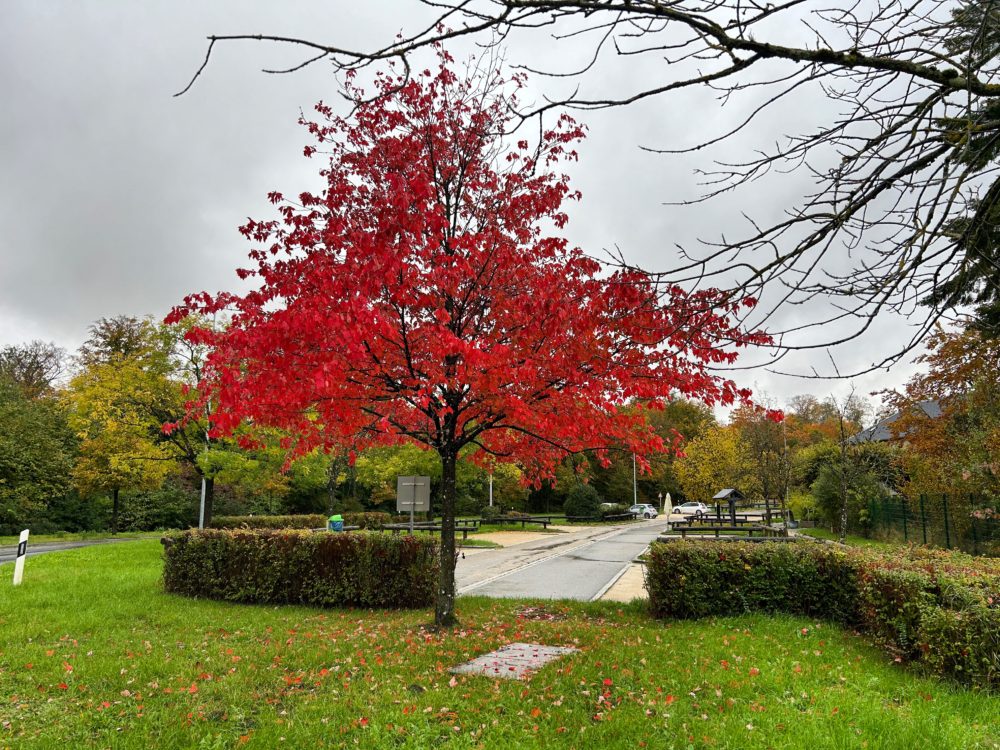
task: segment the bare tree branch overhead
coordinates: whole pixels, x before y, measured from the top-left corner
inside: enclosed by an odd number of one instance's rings
[[[753,325],[768,325],[775,336],[776,359],[791,351],[844,344],[864,335],[881,315],[904,316],[913,324],[911,338],[884,346],[884,357],[865,371],[887,366],[917,345],[938,320],[970,306],[984,335],[1000,335],[1000,173],[1000,0],[857,0],[841,7],[830,0],[792,0],[770,4],[754,0],[426,0],[437,19],[381,48],[357,50],[326,40],[260,35],[210,36],[207,56],[184,92],[205,72],[217,43],[255,40],[303,47],[304,62],[276,72],[289,72],[325,61],[344,71],[388,60],[407,60],[422,48],[468,36],[483,46],[510,47],[520,35],[555,46],[589,44],[582,63],[568,70],[526,68],[569,91],[520,114],[527,119],[554,109],[596,110],[624,106],[690,88],[712,88],[723,107],[733,98],[754,102],[738,126],[677,148],[648,145],[649,151],[666,155],[707,151],[699,177],[704,193],[687,203],[708,201],[736,191],[753,190],[779,172],[811,175],[815,186],[784,207],[782,217],[765,223],[748,215],[742,235],[707,239],[700,247],[682,249],[681,260],[654,272],[663,283],[723,283],[735,293],[762,298]],[[838,114],[809,132],[757,133],[773,145],[738,160],[712,157],[711,150],[750,132],[778,105],[811,90],[836,104]],[[601,88],[598,65],[636,71],[633,89]],[[789,326],[789,306],[823,303],[828,315]]]

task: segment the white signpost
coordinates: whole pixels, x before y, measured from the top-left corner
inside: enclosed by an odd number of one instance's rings
[[[20,585],[22,581],[29,534],[29,530],[25,529],[20,534],[15,563],[13,579],[13,585]]]
[[[430,510],[430,477],[424,476],[397,476],[397,512],[404,512],[409,511],[410,519],[410,532],[412,535],[414,524],[414,511],[426,512]]]

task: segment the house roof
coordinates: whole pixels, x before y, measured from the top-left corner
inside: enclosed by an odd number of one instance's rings
[[[734,488],[726,488],[717,493],[712,499],[715,500],[725,500],[731,497],[735,499],[745,499],[745,496],[738,490]]]
[[[854,444],[866,442],[884,442],[893,439],[893,429],[889,426],[900,418],[901,413],[897,412],[886,417],[870,427],[848,438],[847,442]],[[927,417],[933,419],[939,417],[942,412],[941,403],[937,401],[924,401],[917,404]]]

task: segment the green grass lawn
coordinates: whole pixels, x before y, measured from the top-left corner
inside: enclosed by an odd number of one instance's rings
[[[899,548],[899,544],[852,535],[845,536],[845,543],[851,546],[866,547],[878,549],[886,549]],[[800,534],[810,536],[818,539],[839,541],[839,534],[832,532],[828,529],[819,527],[799,529]]]
[[[183,599],[161,591],[161,548],[155,540],[51,554],[28,559],[23,587],[10,586],[11,565],[0,566],[0,748],[272,748],[276,747],[455,748],[1000,748],[1000,699],[921,677],[901,667],[860,638],[831,625],[796,618],[751,616],[690,622],[659,622],[648,619],[641,605],[550,603],[462,598],[458,607],[463,626],[439,635],[423,629],[431,612],[362,611],[238,605]],[[578,646],[582,652],[554,663],[524,682],[452,676],[447,667],[512,641]]]

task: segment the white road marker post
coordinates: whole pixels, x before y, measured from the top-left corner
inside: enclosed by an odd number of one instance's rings
[[[13,581],[14,586],[20,585],[22,581],[29,534],[29,530],[25,529],[20,533],[19,542],[17,550],[14,570]]]

